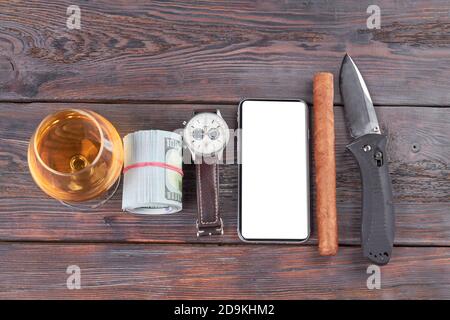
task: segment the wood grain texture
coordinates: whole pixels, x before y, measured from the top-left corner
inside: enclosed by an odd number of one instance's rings
[[[337,83],[339,66],[345,52],[350,53],[358,65],[368,85],[375,103],[379,105],[450,105],[450,19],[449,15],[450,5],[447,0],[415,1],[403,0],[399,1],[381,0],[376,3],[381,9],[381,29],[368,30],[366,26],[367,8],[374,3],[368,0],[312,1],[255,1],[249,0],[223,1],[148,1],[142,0],[124,1],[39,1],[0,1],[0,100],[20,101],[47,100],[95,101],[132,100],[237,102],[244,97],[272,98],[277,97],[311,99],[311,80],[314,73],[321,71],[334,72],[336,102],[340,101]],[[82,9],[81,30],[66,29],[66,8],[77,3]]]
[[[359,248],[342,248],[336,257],[320,257],[314,247],[261,245],[241,246],[192,245],[153,245],[87,244],[83,245],[67,244],[23,244],[1,243],[0,248],[0,298],[28,299],[32,298],[73,299],[276,299],[328,299],[332,298],[351,299],[450,299],[450,248],[395,248],[397,254],[388,265],[381,268],[381,290],[368,290],[366,284],[368,262],[363,258]],[[67,277],[66,270],[69,265],[78,265],[81,270],[81,290],[68,290],[66,286]]]
[[[0,239],[11,241],[107,241],[191,243],[206,242],[240,243],[236,233],[237,207],[237,165],[222,165],[221,170],[221,196],[220,203],[224,218],[225,233],[223,237],[197,239],[195,230],[196,208],[194,169],[192,165],[185,165],[184,192],[184,211],[170,216],[141,216],[121,213],[121,190],[100,211],[89,213],[73,212],[43,194],[33,182],[27,167],[26,152],[28,141],[40,120],[50,113],[65,107],[87,107],[107,117],[118,129],[122,136],[132,131],[149,128],[171,130],[179,129],[183,120],[189,119],[195,105],[168,104],[70,104],[48,103],[16,104],[0,104]],[[388,151],[394,192],[397,231],[396,245],[450,245],[450,213],[448,204],[450,193],[450,145],[448,130],[450,119],[450,108],[408,107],[376,107],[382,130],[389,135]],[[340,244],[359,244],[361,188],[357,164],[345,147],[350,140],[344,121],[342,107],[335,107],[337,179],[337,199]],[[235,127],[237,106],[231,105],[217,105],[231,128]],[[315,225],[310,243],[316,243]]]

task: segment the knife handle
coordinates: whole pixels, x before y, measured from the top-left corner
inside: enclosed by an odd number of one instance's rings
[[[383,265],[389,262],[392,252],[395,230],[395,224],[392,189],[387,163],[386,145],[387,139],[386,135],[374,134],[367,134],[357,139],[347,146],[358,162],[361,174],[363,192],[362,199],[362,218],[361,239],[364,256],[368,258],[376,264]]]

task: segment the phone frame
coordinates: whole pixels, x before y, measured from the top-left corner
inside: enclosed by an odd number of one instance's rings
[[[242,130],[243,121],[242,108],[245,101],[262,101],[285,102],[299,102],[305,104],[305,110],[306,124],[305,129],[306,159],[307,166],[306,170],[307,182],[307,211],[306,215],[308,232],[306,239],[246,239],[242,234],[242,206],[241,202],[242,194],[242,162],[238,163],[238,217],[237,230],[239,238],[244,242],[253,243],[282,244],[296,244],[303,243],[309,240],[311,233],[311,203],[310,194],[311,196],[310,169],[311,158],[310,149],[310,129],[309,131],[310,124],[309,107],[307,103],[300,99],[242,99],[239,104],[237,117],[238,129]],[[239,140],[238,146],[239,154],[241,154],[241,143]]]

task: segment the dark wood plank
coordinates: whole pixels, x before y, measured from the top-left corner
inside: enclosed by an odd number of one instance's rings
[[[28,171],[26,153],[28,141],[40,120],[48,114],[64,107],[88,107],[104,115],[114,123],[122,135],[135,130],[154,128],[173,130],[179,128],[182,121],[190,117],[193,105],[68,104],[0,104],[0,240],[102,241],[165,242],[209,242],[240,243],[236,233],[237,207],[237,165],[223,165],[221,180],[221,207],[224,215],[225,233],[223,238],[197,239],[195,233],[196,205],[194,173],[192,165],[185,165],[184,194],[184,209],[182,213],[166,216],[137,216],[121,212],[121,189],[111,201],[97,212],[88,213],[72,212],[41,192],[34,183]],[[450,217],[449,212],[450,178],[449,174],[450,144],[448,137],[448,125],[450,121],[450,108],[406,107],[378,107],[377,111],[383,130],[389,134],[389,144],[390,168],[392,175],[397,216],[397,226],[396,243],[411,245],[450,245]],[[341,107],[336,107],[337,200],[339,216],[340,242],[346,244],[358,244],[360,224],[360,181],[358,168],[350,153],[345,150],[345,146],[350,140],[345,126]],[[236,127],[236,106],[218,106],[231,127]],[[315,243],[314,233],[310,243]]]
[[[348,51],[356,60],[365,78],[375,103],[381,105],[450,105],[450,31],[449,2],[445,0],[417,1],[400,1],[380,0],[382,29],[369,31],[366,26],[367,8],[374,3],[368,0],[312,1],[255,1],[249,0],[223,1],[156,1],[134,0],[79,2],[82,11],[81,30],[67,30],[66,25],[66,9],[73,1],[41,1],[16,1],[13,6],[7,0],[0,3],[1,20],[0,31],[0,100],[142,100],[236,102],[244,97],[267,97],[302,98],[311,102],[311,78],[316,71],[328,71],[337,74],[343,54]],[[336,91],[336,102],[341,100]]]
[[[333,258],[320,257],[314,247],[272,246],[152,245],[88,244],[84,245],[66,244],[35,244],[3,243],[0,247],[0,298],[25,299],[31,298],[74,299],[331,299],[450,299],[450,248],[395,248],[394,257],[388,265],[381,268],[381,290],[369,290],[366,285],[368,276],[367,271],[368,263],[362,256],[359,248],[340,248],[339,254]],[[81,290],[68,290],[66,285],[67,277],[66,270],[69,265],[78,265],[81,270]]]

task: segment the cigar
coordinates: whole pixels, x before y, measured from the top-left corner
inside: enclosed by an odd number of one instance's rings
[[[313,84],[313,135],[315,166],[316,178],[315,176],[316,190],[316,212],[318,232],[318,244],[319,254],[323,256],[336,255],[338,248],[338,235],[336,201],[336,176],[335,153],[334,117],[333,106],[334,91],[333,84],[333,75],[330,73],[322,72],[315,74]]]

